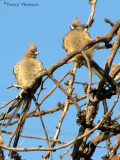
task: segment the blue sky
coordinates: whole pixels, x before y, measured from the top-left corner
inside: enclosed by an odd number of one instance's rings
[[[21,60],[24,52],[27,49],[30,42],[36,43],[38,50],[39,54],[38,59],[42,61],[45,68],[49,68],[48,67],[62,59],[66,54],[62,47],[62,39],[67,32],[69,32],[69,27],[71,24],[73,19],[77,17],[81,18],[81,23],[86,24],[91,11],[91,7],[87,0],[82,1],[78,0],[63,0],[59,1],[53,0],[47,1],[49,0],[40,1],[42,0],[0,0],[0,49],[1,55],[0,70],[1,74],[0,83],[0,106],[3,102],[7,102],[18,94],[18,90],[17,92],[16,89],[11,89],[7,90],[6,87],[12,83],[16,83],[15,79],[12,73],[13,68],[14,64]],[[95,13],[93,26],[89,30],[92,39],[99,35],[103,36],[111,29],[110,25],[104,22],[104,18],[108,18],[115,23],[120,17],[120,0],[102,0],[97,2],[96,11]],[[58,138],[63,141],[68,141],[72,139],[77,135],[79,127],[76,123],[76,114],[77,112],[75,107],[71,106],[64,121],[63,125],[61,129],[61,136]],[[30,119],[26,123],[23,133],[30,135],[45,136],[42,127],[41,128],[39,117],[34,120]],[[49,136],[49,137],[53,136],[56,130],[55,128],[58,124],[61,112],[56,113],[51,115],[47,115],[43,117]],[[41,106],[41,110],[55,107],[59,101],[65,101],[65,96],[58,88],[54,94]],[[102,67],[103,67],[110,50],[100,50],[95,52],[93,59]],[[88,81],[88,70],[84,67],[77,71],[76,81],[78,80],[82,82]],[[63,66],[54,73],[55,78],[58,80],[68,71],[71,69],[73,64],[69,64]],[[23,158],[31,160],[36,156],[36,160],[40,158],[45,153],[35,152],[31,152],[29,153],[23,153]],[[49,80],[43,85],[47,89],[40,94],[40,99],[55,85]],[[33,141],[28,139],[25,140],[25,145],[31,146],[35,146],[37,141]],[[59,159],[60,153],[63,153],[65,149],[61,152],[61,149],[57,154],[53,152],[53,159]],[[35,3],[39,6],[22,6],[22,3]],[[114,62],[115,64],[119,62],[120,56],[118,52]],[[7,145],[9,136],[3,135],[5,141]],[[95,155],[93,159],[99,154],[96,154],[104,151],[101,148]],[[14,6],[10,6],[9,4],[14,4],[16,3],[20,5],[18,7]],[[69,154],[62,159],[65,160],[69,158]],[[8,130],[12,131],[15,127],[9,127]],[[102,115],[102,108],[99,115],[98,120]],[[95,75],[95,81],[99,80]],[[40,145],[42,143],[46,146],[47,145],[40,141]],[[78,93],[82,96],[82,91]],[[35,105],[31,106],[31,110],[35,107],[33,106]],[[3,111],[4,111],[8,108],[6,107]],[[69,76],[65,79],[68,80]],[[118,107],[118,113],[119,111],[119,105]],[[98,160],[101,157],[97,157]],[[21,146],[24,147],[24,144]],[[69,153],[73,151],[71,150]]]

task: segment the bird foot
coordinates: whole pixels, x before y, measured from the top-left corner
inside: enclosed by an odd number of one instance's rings
[[[48,70],[45,68],[40,71],[40,72],[45,70],[46,71]]]
[[[97,35],[96,38],[101,38],[101,36],[99,35]]]
[[[70,60],[65,63],[66,64],[73,62],[74,61]]]

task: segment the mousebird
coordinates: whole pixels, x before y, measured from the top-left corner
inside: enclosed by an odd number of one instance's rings
[[[18,62],[18,63],[14,65],[13,74],[14,74],[18,85],[20,85],[23,90],[24,90],[25,86],[26,87],[34,80],[36,75],[43,70],[43,66],[42,62],[36,59],[36,57],[39,53],[37,51],[36,45],[31,43],[30,42],[29,47],[25,52],[22,60]],[[20,115],[19,121],[18,122],[16,131],[15,135],[15,139],[14,142],[13,147],[16,147],[19,139],[19,137],[22,131],[25,121],[27,114],[27,113],[29,110],[31,104],[32,98],[36,91],[39,87],[41,83],[42,79],[42,78],[38,80],[37,80],[35,84],[34,85],[31,90],[24,94],[23,94],[21,98],[17,99],[11,107],[11,108],[15,108],[15,109],[11,117],[6,125],[6,128],[10,123],[11,121],[18,111],[21,105],[22,107],[22,111]]]
[[[84,30],[81,24],[80,25],[80,21],[79,18],[75,18],[77,19],[74,19],[70,28],[70,31],[64,36],[63,41],[63,45],[62,45],[66,52],[68,54],[75,50],[76,49],[80,48],[82,45],[90,40],[91,40],[89,33],[85,31]],[[90,65],[92,72],[96,74],[100,79],[105,81],[111,85],[116,88],[117,84],[103,69],[99,67],[97,63],[91,58],[93,56],[94,52],[94,46],[90,48],[84,51],[83,51],[89,59]],[[82,54],[76,54],[78,55],[74,56],[71,60],[66,63],[68,63],[73,61],[78,63],[79,65],[80,66],[85,65],[87,68],[87,64],[86,61],[83,56]]]

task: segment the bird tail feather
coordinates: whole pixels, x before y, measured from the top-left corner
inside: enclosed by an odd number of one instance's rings
[[[23,101],[22,114],[21,112],[20,118],[18,122],[16,133],[16,136],[14,142],[13,147],[16,147],[21,133],[22,132],[25,121],[27,114],[27,113],[29,110],[31,103],[32,97],[30,95],[26,95]]]
[[[17,113],[19,109],[23,102],[24,101],[20,99],[16,101],[15,100],[15,104],[14,102],[13,104],[10,108],[8,112],[8,113],[15,108],[15,109],[11,116],[9,120],[5,126],[6,127],[8,127],[10,123]]]
[[[90,59],[90,65],[92,72],[94,72],[100,79],[105,81],[115,88],[116,88],[117,84],[104,70],[98,66],[98,65],[94,60]],[[85,63],[85,65],[86,65],[86,64]]]

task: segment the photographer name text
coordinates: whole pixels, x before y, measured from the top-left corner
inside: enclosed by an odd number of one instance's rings
[[[21,7],[19,6],[26,7],[38,7],[39,5],[39,3],[24,3],[26,2],[20,3],[10,3],[6,1],[4,1],[4,5],[6,5],[8,7]]]

